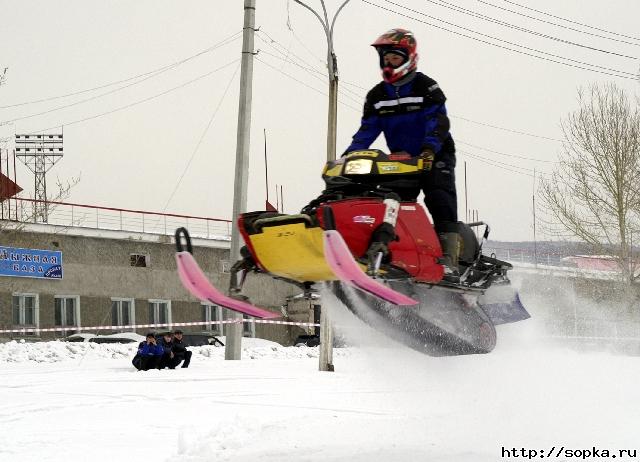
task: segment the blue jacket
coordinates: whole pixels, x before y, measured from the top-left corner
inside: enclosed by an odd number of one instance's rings
[[[162,346],[158,345],[149,344],[145,341],[142,345],[138,350],[138,354],[145,356],[150,356],[161,355],[165,352]]]
[[[369,148],[382,131],[385,136],[390,152],[406,151],[413,156],[419,156],[424,149],[431,149],[435,154],[454,155],[455,149],[449,130],[450,125],[445,106],[446,98],[436,81],[417,71],[414,77],[402,85],[396,86],[382,81],[367,94],[361,126],[346,152]]]

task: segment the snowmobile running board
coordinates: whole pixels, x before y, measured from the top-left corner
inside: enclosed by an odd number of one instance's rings
[[[188,232],[185,228],[177,228],[175,235],[177,251],[176,256],[175,255],[179,277],[185,289],[194,296],[202,301],[207,301],[231,310],[251,316],[264,319],[281,317],[279,313],[275,313],[255,306],[247,302],[230,297],[222,293],[211,284],[193,257],[191,241]],[[184,236],[186,243],[186,250],[182,247],[181,236]]]
[[[392,289],[366,275],[354,259],[346,243],[338,231],[334,230],[325,230],[323,234],[324,250],[324,255],[327,262],[331,269],[341,282],[345,283],[395,305],[417,305],[418,301]]]

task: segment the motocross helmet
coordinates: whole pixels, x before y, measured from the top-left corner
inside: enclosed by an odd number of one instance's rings
[[[406,29],[396,28],[388,31],[381,35],[371,46],[375,47],[379,55],[383,78],[385,82],[390,83],[396,82],[417,68],[418,55],[417,52],[417,43],[412,32]],[[405,58],[403,63],[397,67],[385,66],[384,59],[384,55],[389,52],[393,52]]]

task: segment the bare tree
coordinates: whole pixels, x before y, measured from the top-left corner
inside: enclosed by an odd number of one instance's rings
[[[565,139],[564,150],[557,168],[552,175],[541,183],[542,200],[555,225],[549,231],[562,232],[590,244],[595,252],[615,256],[625,282],[631,283],[636,276],[635,265],[632,261],[633,238],[640,241],[640,140],[640,104],[630,100],[624,90],[614,84],[596,85],[578,91],[578,109],[567,117],[562,124]]]

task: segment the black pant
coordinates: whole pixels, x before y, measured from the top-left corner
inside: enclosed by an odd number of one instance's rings
[[[455,225],[458,220],[457,209],[457,196],[455,182],[455,167],[456,161],[454,153],[442,152],[435,157],[432,168],[429,172],[425,173],[421,182],[421,188],[425,195],[425,204],[433,219],[435,229],[437,233],[446,232],[457,232],[457,225]]]
[[[437,233],[458,232],[457,195],[455,181],[455,167],[456,161],[454,152],[440,152],[434,159],[431,170],[422,175],[419,188],[408,188],[397,191],[403,200],[416,201],[421,189],[425,196],[424,200],[427,208],[432,217],[434,226]]]
[[[132,363],[136,369],[146,371],[152,369],[159,368],[160,362],[162,357],[158,355],[152,355],[154,356],[147,355],[143,356],[143,355],[138,354],[133,358]]]
[[[164,354],[160,363],[160,368],[168,367],[170,369],[174,369],[184,360],[182,368],[186,368],[189,366],[192,354],[191,350],[186,352],[178,354],[171,358],[169,354]]]
[[[184,368],[188,368],[192,356],[192,352],[187,350],[183,354],[177,355],[170,359],[170,363],[169,367],[172,369],[176,367],[184,360],[184,361],[181,367]]]

